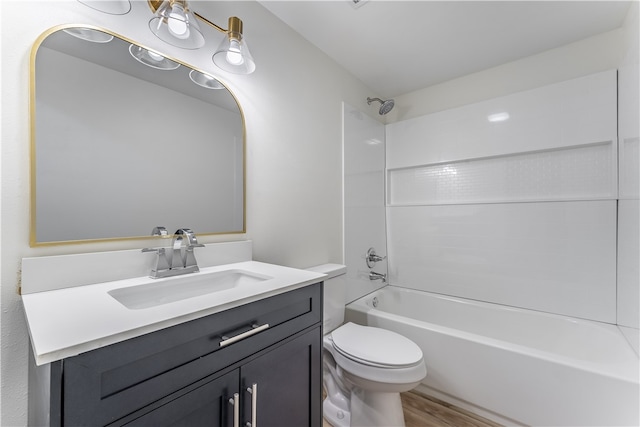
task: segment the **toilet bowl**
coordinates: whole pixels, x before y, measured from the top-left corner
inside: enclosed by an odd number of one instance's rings
[[[405,337],[394,332],[378,328],[346,323],[324,337],[323,342],[325,353],[323,360],[330,377],[324,376],[326,390],[333,389],[334,393],[328,393],[323,405],[324,416],[335,427],[360,426],[404,426],[404,419],[399,393],[410,390],[417,386],[426,375],[426,369],[421,350],[417,345]],[[326,387],[331,381],[342,385],[340,386]],[[348,401],[348,407],[345,412],[345,405]]]
[[[360,325],[350,322],[343,325],[346,289],[345,266],[334,264],[327,264],[309,269],[329,275],[325,279],[324,299],[323,382],[326,393],[326,397],[323,403],[323,416],[335,427],[364,426],[404,426],[404,420],[399,393],[410,390],[419,384],[426,375],[426,368],[421,349],[413,342],[400,334],[379,328]]]

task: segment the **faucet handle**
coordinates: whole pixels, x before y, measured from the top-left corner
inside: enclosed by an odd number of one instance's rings
[[[167,237],[168,235],[168,233],[165,227],[161,226],[155,226],[152,231],[151,236],[156,236]]]
[[[377,255],[375,249],[372,247],[367,250],[365,261],[366,260],[367,267],[372,268],[374,267],[375,263],[379,262],[387,258],[386,256],[381,256]]]
[[[166,252],[165,248],[143,248],[142,251],[143,253],[150,252],[154,252],[158,255],[156,259],[155,266],[152,270],[150,277],[158,277],[153,275],[162,270],[168,270],[170,267],[166,256]]]

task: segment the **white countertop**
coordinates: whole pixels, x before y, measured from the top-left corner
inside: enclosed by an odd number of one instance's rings
[[[199,275],[232,269],[238,269],[273,277],[260,282],[244,285],[170,303],[142,309],[129,309],[108,294],[110,290],[149,283],[148,276],[27,294],[22,297],[37,366],[45,364],[198,318],[281,293],[316,283],[324,278],[324,274],[253,261],[246,261],[237,263],[211,267],[201,268],[199,273],[191,273],[190,276]],[[174,278],[154,279],[159,283]]]

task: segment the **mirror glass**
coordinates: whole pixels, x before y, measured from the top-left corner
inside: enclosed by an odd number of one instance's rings
[[[179,228],[191,228],[197,235],[245,232],[244,197],[244,116],[233,94],[216,80],[172,58],[167,58],[108,32],[85,28],[61,28],[46,33],[34,47],[32,54],[32,146],[31,245],[65,242],[148,237],[155,226],[164,226],[170,233]]]

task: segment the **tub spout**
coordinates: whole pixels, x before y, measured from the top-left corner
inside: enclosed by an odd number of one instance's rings
[[[383,283],[386,283],[387,276],[388,275],[379,273],[372,271],[370,271],[369,275],[369,279],[373,281],[374,280],[382,280]]]

